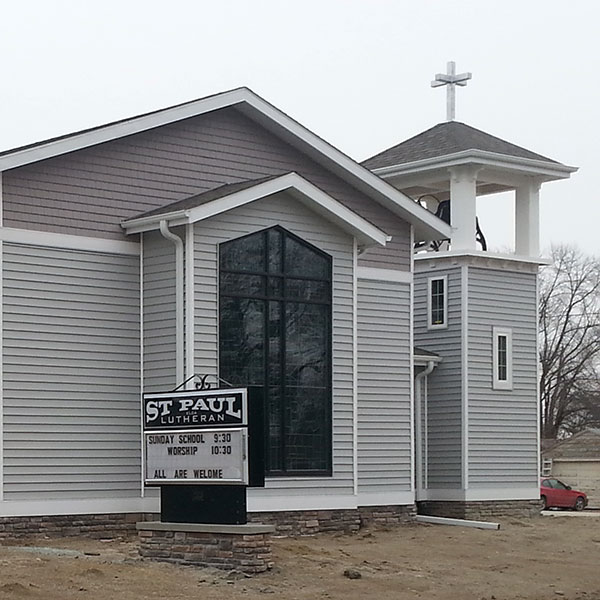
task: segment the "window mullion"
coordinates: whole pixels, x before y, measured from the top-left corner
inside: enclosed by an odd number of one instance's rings
[[[285,236],[282,232],[280,239],[281,273],[282,277],[282,299],[280,305],[280,366],[280,420],[281,442],[281,468],[284,473],[287,472],[287,434],[285,408],[286,406],[286,383],[285,379],[286,369],[286,344],[287,324],[286,291],[287,287],[286,282],[286,263],[285,240]]]

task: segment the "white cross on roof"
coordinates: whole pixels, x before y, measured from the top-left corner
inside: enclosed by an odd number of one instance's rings
[[[466,86],[468,80],[472,79],[472,74],[469,72],[456,75],[454,60],[447,63],[447,74],[441,74],[439,73],[435,75],[435,80],[431,82],[431,87],[447,86],[447,114],[446,121],[453,121],[455,118],[455,85]]]

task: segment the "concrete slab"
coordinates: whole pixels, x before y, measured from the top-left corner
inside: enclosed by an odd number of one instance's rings
[[[541,516],[552,517],[563,517],[586,518],[600,518],[600,511],[596,510],[571,511],[567,510],[546,510],[541,512]]]

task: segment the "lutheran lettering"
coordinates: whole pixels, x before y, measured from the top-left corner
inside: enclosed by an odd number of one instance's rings
[[[161,425],[185,425],[219,423],[226,423],[226,416],[223,414],[199,414],[186,415],[177,415],[159,416],[158,421]]]

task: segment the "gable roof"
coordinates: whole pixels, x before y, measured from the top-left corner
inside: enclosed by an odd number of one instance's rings
[[[282,177],[282,173],[270,176],[222,185],[193,196],[158,207],[127,219],[124,223],[155,216],[164,216],[175,212],[188,210],[209,202],[249,189],[263,183],[271,181]]]
[[[385,246],[390,239],[387,234],[342,204],[296,173],[292,173],[224,185],[191,197],[163,206],[122,222],[122,226],[128,234],[160,229],[161,222],[166,222],[171,226],[195,223],[211,217],[266,197],[285,192],[306,205],[312,210],[355,237],[363,248],[378,245]]]
[[[418,239],[438,239],[450,237],[450,227],[411,199],[310,131],[247,88],[242,87],[164,109],[100,126],[0,153],[0,171],[14,168],[158,127],[228,107],[235,108],[285,141],[303,152],[371,198],[414,226]]]
[[[551,448],[544,451],[545,458],[560,459],[569,459],[573,460],[580,459],[594,459],[600,461],[600,429],[589,428],[572,436],[572,437],[559,442]]]
[[[365,160],[361,164],[370,169],[375,169],[427,159],[436,158],[470,150],[476,150],[514,157],[546,162],[556,165],[560,163],[460,122],[448,121],[437,125]]]

